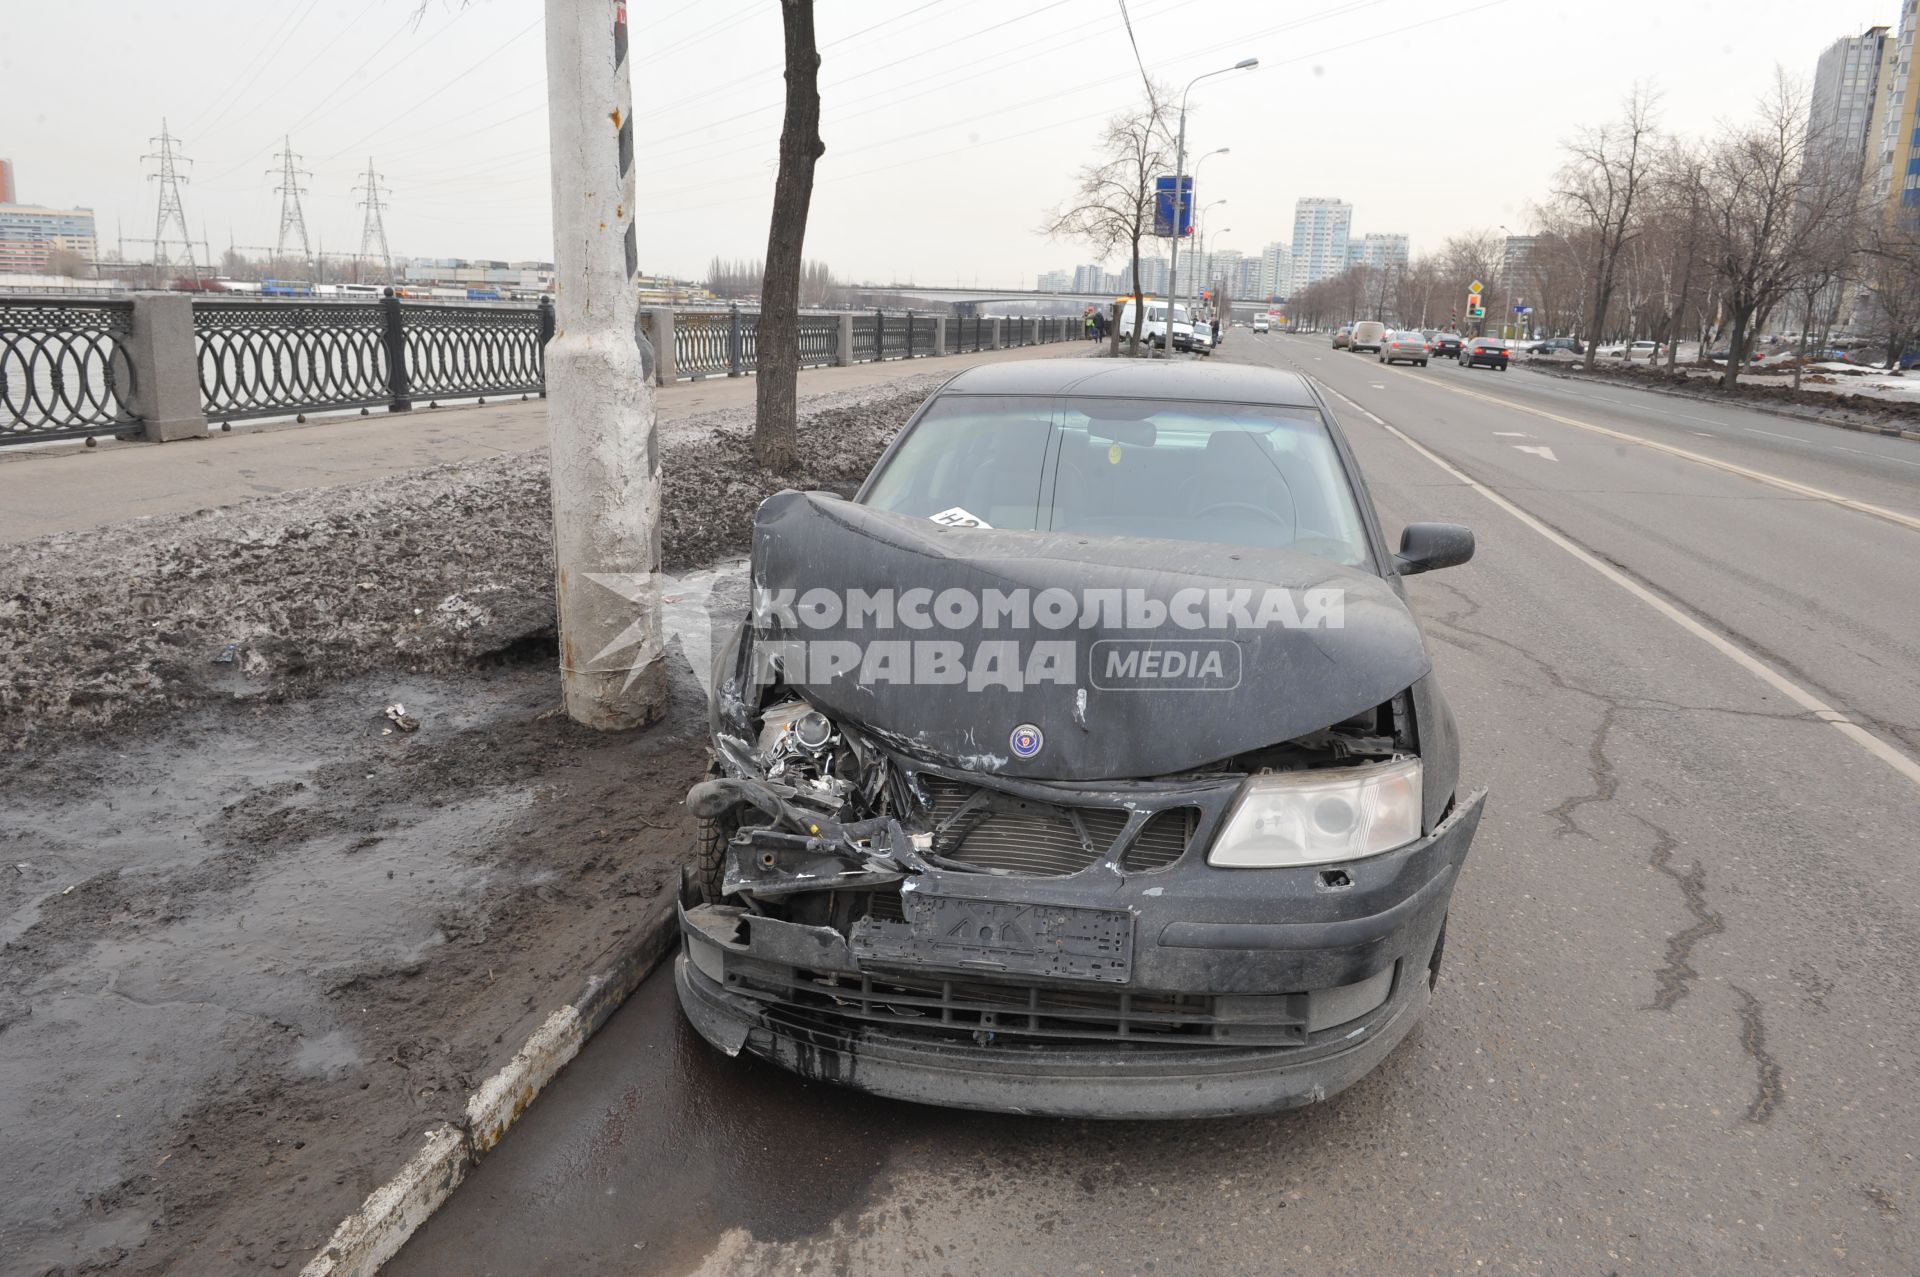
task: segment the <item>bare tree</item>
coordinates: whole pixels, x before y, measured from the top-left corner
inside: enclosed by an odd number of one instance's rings
[[[1152,233],[1155,207],[1154,179],[1173,165],[1161,102],[1165,95],[1157,86],[1149,85],[1147,101],[1139,108],[1112,117],[1105,127],[1095,161],[1081,168],[1071,200],[1049,213],[1044,229],[1049,236],[1079,239],[1089,245],[1102,262],[1122,250],[1130,258],[1136,297],[1135,317],[1128,354],[1137,357],[1146,314],[1146,293],[1136,285],[1140,279],[1140,242]]]
[[[1897,368],[1902,354],[1920,338],[1920,228],[1909,222],[1876,220],[1865,244],[1866,286],[1872,299],[1874,324],[1885,329],[1888,368]]]
[[[1815,247],[1833,231],[1833,221],[1844,198],[1809,159],[1805,95],[1783,72],[1777,72],[1774,89],[1745,123],[1730,126],[1710,148],[1703,184],[1707,254],[1718,280],[1729,325],[1728,360],[1722,383],[1729,390],[1737,384],[1755,331],[1819,254]]]
[[[86,257],[70,249],[59,247],[49,250],[44,269],[47,274],[73,278],[77,278],[88,273],[91,268]]]
[[[1561,208],[1593,232],[1592,306],[1585,366],[1591,371],[1615,288],[1621,253],[1639,232],[1639,201],[1658,152],[1654,113],[1658,95],[1638,85],[1623,107],[1622,118],[1595,129],[1583,130],[1564,146],[1570,158],[1558,175],[1554,198]]]
[[[786,99],[758,320],[755,451],[759,464],[777,473],[788,471],[795,463],[797,447],[796,405],[799,362],[799,303],[804,241],[817,161],[826,149],[820,136],[819,57],[815,36],[813,0],[780,0],[783,21]]]

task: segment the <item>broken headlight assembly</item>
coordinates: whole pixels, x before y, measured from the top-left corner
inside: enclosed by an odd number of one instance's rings
[[[1259,774],[1249,778],[1207,856],[1210,866],[1228,868],[1268,868],[1319,865],[1364,858],[1405,845],[1420,836],[1422,813],[1422,767],[1418,758],[1402,757],[1388,761],[1357,766]]]

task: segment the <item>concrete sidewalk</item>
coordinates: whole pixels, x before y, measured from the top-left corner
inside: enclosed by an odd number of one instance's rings
[[[91,449],[79,445],[0,452],[0,544],[14,544],[52,533],[85,529],[143,516],[215,508],[282,491],[350,485],[437,464],[544,448],[548,438],[545,400],[511,401],[436,410],[418,407],[410,414],[338,415],[300,423],[268,424],[167,444],[110,442]],[[1065,342],[990,352],[805,370],[798,381],[801,399],[917,377],[950,374],[977,364],[1088,354],[1087,343]],[[657,390],[658,415],[663,424],[722,409],[753,406],[755,379],[743,376],[680,383]]]

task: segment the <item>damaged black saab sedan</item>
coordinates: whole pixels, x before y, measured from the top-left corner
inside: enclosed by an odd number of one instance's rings
[[[1331,1096],[1380,1063],[1421,1014],[1439,970],[1451,893],[1477,825],[1484,791],[1460,793],[1454,724],[1398,578],[1469,559],[1472,533],[1448,524],[1414,524],[1389,551],[1351,453],[1320,396],[1303,378],[1264,369],[1056,359],[972,368],[944,384],[904,428],[854,499],[787,491],[764,502],[754,526],[751,614],[718,657],[711,713],[716,772],[688,795],[706,833],[683,892],[677,990],[689,1021],[716,1047],[887,1096],[971,1108],[1098,1117],[1188,1117],[1278,1110]]]

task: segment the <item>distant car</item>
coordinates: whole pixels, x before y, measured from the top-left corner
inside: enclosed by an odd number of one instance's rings
[[[1362,321],[1353,325],[1347,347],[1354,353],[1366,352],[1379,354],[1388,331],[1384,324],[1374,321]]]
[[[1433,348],[1432,353],[1434,357],[1453,358],[1458,359],[1462,350],[1463,339],[1459,334],[1451,332],[1439,332],[1432,338]]]
[[[1332,336],[1332,347],[1336,349],[1348,348],[1352,325],[1345,325],[1336,329]]]
[[[1378,361],[1390,366],[1398,362],[1416,363],[1423,368],[1428,364],[1432,346],[1420,331],[1396,331],[1386,334],[1378,354]]]
[[[1193,353],[1211,356],[1213,352],[1214,342],[1211,324],[1205,320],[1192,325],[1190,347]]]
[[[1458,359],[1463,367],[1485,366],[1505,371],[1510,367],[1511,350],[1506,341],[1499,338],[1474,338],[1463,347]]]
[[[1259,315],[1254,318],[1252,322],[1252,331],[1256,333],[1264,333],[1269,331],[1271,326],[1269,317],[1263,315]]]
[[[1526,346],[1526,353],[1537,355],[1551,355],[1563,353],[1583,357],[1586,351],[1585,345],[1577,339],[1569,337],[1555,337]]]
[[[1709,353],[1709,358],[1714,362],[1725,363],[1729,360],[1731,355],[1730,348],[1723,348]],[[1764,356],[1757,348],[1749,352],[1748,362],[1753,363],[1759,363]]]
[[[1655,361],[1665,356],[1666,350],[1664,344],[1649,340],[1639,340],[1628,344],[1623,344],[1602,348],[1599,353],[1603,357],[1625,359],[1629,361],[1638,360]]]

